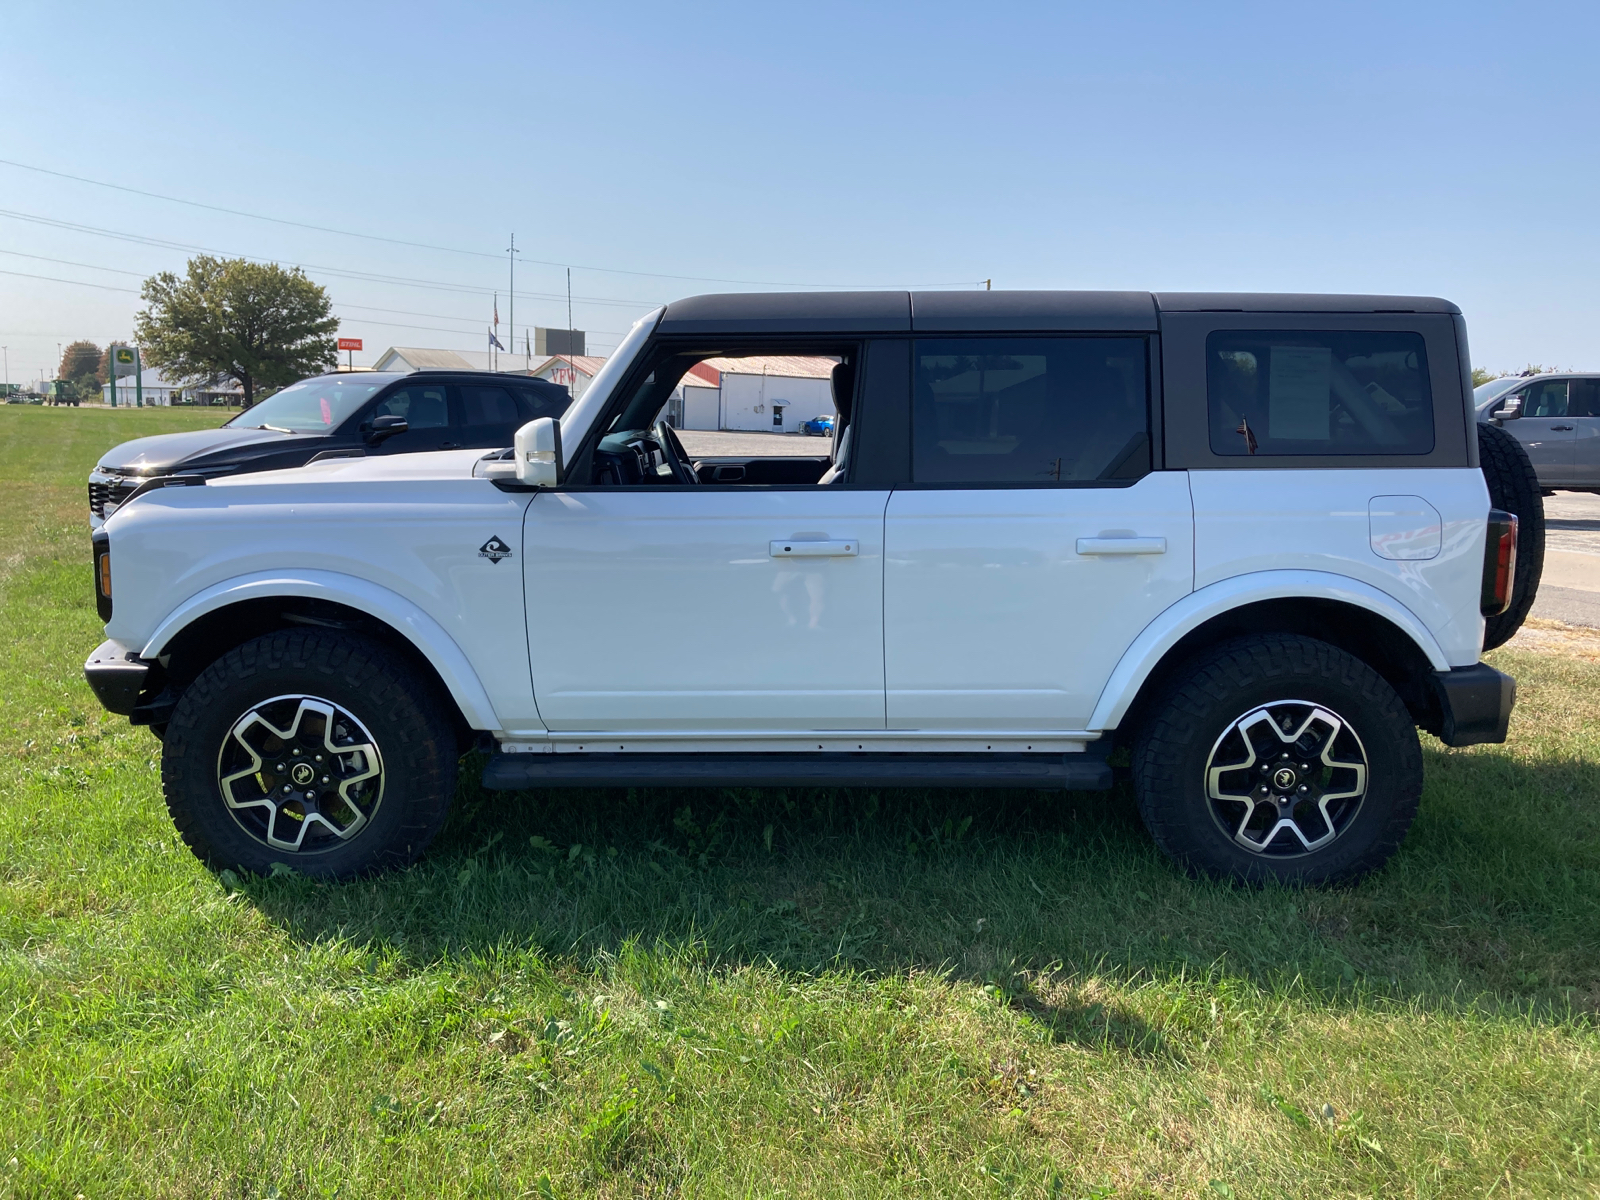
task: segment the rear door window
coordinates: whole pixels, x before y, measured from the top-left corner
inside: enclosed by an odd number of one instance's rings
[[[1346,331],[1234,331],[1216,331],[1207,336],[1206,349],[1210,447],[1218,455],[1415,455],[1431,453],[1434,445],[1434,414],[1423,335],[1410,332]]]
[[[1137,479],[1150,470],[1146,339],[1141,337],[963,338],[920,340],[915,344],[913,416],[913,479],[920,484],[1077,484]]]
[[[1572,379],[1569,402],[1569,415],[1575,417],[1600,417],[1600,378]]]
[[[508,387],[490,385],[461,385],[458,390],[462,401],[465,426],[474,427],[505,425],[514,427],[532,418],[524,416],[525,408],[519,405]]]

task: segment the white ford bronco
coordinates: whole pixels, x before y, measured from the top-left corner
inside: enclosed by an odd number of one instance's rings
[[[94,535],[95,586],[107,637],[85,666],[100,701],[162,737],[166,803],[188,845],[213,865],[342,877],[411,861],[442,825],[465,750],[486,749],[488,788],[721,786],[1110,788],[1121,766],[1157,843],[1191,872],[1312,884],[1355,877],[1384,863],[1408,830],[1423,791],[1418,726],[1454,746],[1505,740],[1515,685],[1479,657],[1514,631],[1531,599],[1543,532],[1536,480],[1512,438],[1474,420],[1464,324],[1453,304],[1417,297],[1054,292],[703,295],[668,305],[640,321],[566,415],[525,424],[512,448],[327,459],[300,468],[230,477],[162,476],[134,493]],[[837,422],[831,444],[795,439],[796,454],[690,456],[677,430],[685,386],[715,381],[707,362],[743,355],[829,360]]]

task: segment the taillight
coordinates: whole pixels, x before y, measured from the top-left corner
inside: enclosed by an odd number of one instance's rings
[[[1502,510],[1491,510],[1489,514],[1480,603],[1481,612],[1485,617],[1504,613],[1512,604],[1518,530],[1518,517]]]
[[[109,621],[112,613],[112,581],[109,536],[101,531],[94,534],[92,540],[92,548],[97,612],[102,621]]]

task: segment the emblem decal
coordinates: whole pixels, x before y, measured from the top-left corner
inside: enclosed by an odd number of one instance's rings
[[[1273,779],[1278,789],[1286,791],[1293,787],[1297,782],[1296,773],[1291,769],[1286,767],[1277,770]]]
[[[513,553],[510,547],[502,540],[496,536],[489,539],[479,550],[479,555],[488,559],[493,563],[497,563],[502,559],[511,557]]]

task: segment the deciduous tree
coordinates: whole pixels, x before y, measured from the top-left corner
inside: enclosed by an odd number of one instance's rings
[[[146,362],[179,379],[231,377],[241,384],[246,408],[253,403],[257,388],[281,386],[337,365],[335,334],[338,325],[325,290],[307,278],[303,271],[242,260],[198,256],[189,262],[183,278],[168,271],[147,279],[141,291],[147,306],[136,317],[136,333]]]
[[[103,352],[93,341],[78,340],[65,347],[56,378],[77,384],[86,382],[90,387],[98,388],[104,381],[101,375],[101,363]]]

